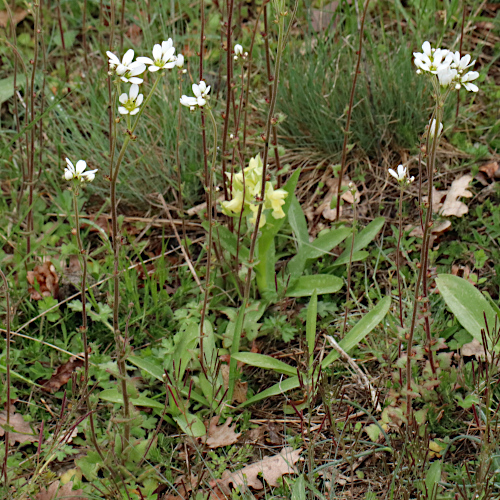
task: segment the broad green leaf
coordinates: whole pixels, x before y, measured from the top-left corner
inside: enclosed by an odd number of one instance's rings
[[[258,262],[255,266],[256,280],[259,291],[263,296],[267,292],[275,290],[275,266],[276,262],[274,237],[266,247],[266,252],[262,255],[260,246],[256,256]]]
[[[434,461],[430,466],[427,472],[425,479],[425,483],[427,491],[428,498],[435,498],[439,482],[441,479],[441,461]]]
[[[136,366],[146,372],[153,377],[162,382],[164,381],[163,378],[164,371],[162,367],[158,364],[154,362],[144,358],[132,355],[127,358],[127,362],[128,361]]]
[[[227,397],[230,402],[232,400],[234,389],[238,378],[237,361],[234,356],[239,353],[241,336],[243,329],[245,314],[247,303],[246,299],[244,299],[237,316],[234,330],[234,334],[231,347],[231,354],[229,367],[229,379]]]
[[[341,289],[343,285],[343,280],[338,277],[330,275],[310,275],[306,276],[302,276],[298,278],[294,285],[287,290],[286,297],[300,297],[311,296],[316,289],[317,295],[330,293],[334,293]]]
[[[198,416],[189,413],[186,415],[180,415],[174,418],[174,419],[184,433],[192,437],[201,437],[206,434],[206,430],[205,426]]]
[[[117,404],[123,404],[123,398],[121,394],[117,388],[100,391],[99,395],[100,399],[111,402]],[[133,405],[146,407],[163,409],[165,406],[152,399],[142,395],[137,398],[131,398],[130,401]]]
[[[257,394],[250,398],[239,406],[239,408],[247,406],[254,403],[266,398],[285,393],[300,386],[299,378],[296,375],[276,384],[269,388]]]
[[[309,356],[309,366],[312,370],[312,366],[314,357],[314,350],[316,338],[317,309],[317,293],[315,289],[309,303],[307,311],[306,326],[306,339],[308,348]]]
[[[313,259],[318,258],[327,253],[344,241],[351,233],[351,228],[342,227],[337,229],[333,229],[319,236],[311,243],[306,243],[303,249],[307,259]]]
[[[288,220],[292,229],[298,245],[299,249],[305,244],[309,243],[309,236],[306,219],[301,206],[297,199],[295,195],[293,195],[288,212]]]
[[[76,465],[79,467],[85,477],[89,481],[97,480],[99,470],[103,465],[101,457],[97,451],[87,451],[86,455],[79,459],[75,460]]]
[[[297,369],[279,360],[266,355],[248,352],[240,352],[231,355],[231,359],[242,362],[251,366],[272,370],[278,373],[281,373],[293,376],[297,374]]]
[[[465,329],[477,340],[482,344],[482,339],[481,330],[486,330],[484,315],[485,315],[490,332],[494,327],[496,318],[499,319],[487,300],[475,286],[466,280],[457,276],[446,274],[440,274],[436,279],[436,284],[447,305]]]
[[[177,380],[182,380],[184,375],[185,370],[192,357],[190,351],[196,347],[199,341],[200,333],[200,326],[198,323],[192,322],[186,328],[184,332],[177,332],[180,336],[180,340],[177,344],[173,356],[173,367],[175,367],[175,376]]]
[[[302,275],[305,266],[308,259],[316,259],[329,252],[347,238],[351,232],[351,228],[340,228],[338,229],[333,229],[328,232],[323,234],[317,238],[311,243],[308,240],[302,243],[297,253],[290,261],[287,268],[292,277],[298,277]]]
[[[384,298],[353,327],[339,343],[340,346],[347,354],[357,345],[380,323],[387,313],[389,309],[391,301],[389,296]],[[339,357],[339,353],[333,349],[323,360],[322,367],[326,368]]]
[[[382,228],[385,222],[385,217],[378,217],[368,224],[364,229],[354,236],[354,241],[353,254],[363,249],[373,241]],[[344,251],[335,262],[334,265],[336,266],[345,264],[349,262],[349,257],[351,249],[352,236],[346,240],[346,247]]]

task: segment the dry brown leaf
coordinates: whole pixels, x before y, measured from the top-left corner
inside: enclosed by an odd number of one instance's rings
[[[13,15],[13,24],[16,25],[20,23],[21,21],[25,19],[28,14],[28,12],[20,7],[17,7]],[[9,21],[9,14],[5,9],[0,12],[0,28],[6,28]]]
[[[53,297],[57,299],[59,287],[58,283],[59,279],[55,271],[55,267],[49,260],[40,265],[36,266],[33,271],[27,271],[27,277],[28,283],[31,285],[28,290],[33,300],[40,300],[44,297]],[[38,285],[39,291],[36,290],[35,286],[35,279]]]
[[[220,416],[215,416],[211,419],[208,431],[208,436],[205,436],[205,444],[212,449],[230,445],[235,443],[242,434],[235,432],[236,423],[231,427],[232,418],[230,416],[223,425],[219,426],[217,425],[219,421]]]
[[[219,482],[222,490],[229,493],[231,484],[235,486],[240,486],[240,491],[244,490],[249,486],[255,489],[260,490],[264,488],[264,485],[258,477],[261,473],[263,478],[270,486],[278,486],[277,480],[285,474],[295,474],[297,471],[294,465],[300,458],[301,449],[295,450],[291,447],[286,447],[277,455],[271,457],[267,457],[260,461],[247,466],[242,469],[232,473],[225,471],[222,476],[222,478]]]
[[[461,352],[462,356],[470,357],[471,356],[475,356],[477,360],[485,360],[487,354],[489,362],[491,362],[491,354],[486,352],[483,346],[477,339],[473,339],[470,343],[464,344],[461,348]]]
[[[88,498],[81,489],[73,491],[72,492],[73,482],[71,481],[60,487],[60,481],[55,481],[50,485],[48,489],[43,489],[35,496],[35,500],[60,500],[64,499],[81,500],[88,500]]]
[[[460,217],[468,213],[468,206],[459,199],[461,198],[470,198],[474,195],[468,190],[469,185],[473,178],[469,173],[453,181],[440,211],[441,216],[455,216]]]
[[[14,413],[14,409],[10,411],[9,425],[15,430],[15,432],[9,431],[9,444],[14,444],[17,440],[20,444],[28,442],[38,442],[38,436],[34,435],[29,423],[25,421],[21,415]],[[4,411],[0,413],[0,426],[7,424],[7,413]],[[3,437],[6,432],[3,427],[0,427],[0,437]]]
[[[436,236],[440,236],[449,229],[452,225],[449,220],[444,220],[437,224],[432,226],[431,230],[431,234]],[[423,238],[423,231],[421,226],[417,226],[410,232],[410,236],[414,237]],[[404,230],[409,230],[411,226],[407,226]]]
[[[479,171],[482,172],[486,174],[488,178],[492,179],[496,178],[500,178],[500,167],[498,163],[499,162],[494,161],[486,164],[480,167],[479,166]]]
[[[247,395],[248,383],[237,380],[234,390],[233,395],[233,400],[241,404],[246,401]],[[229,384],[229,365],[224,364],[220,366],[220,371],[223,381],[223,386],[226,391]],[[229,354],[227,358],[223,355],[224,356],[220,356],[221,360],[229,363],[230,359]],[[238,362],[238,367],[244,366],[242,362]]]
[[[432,192],[432,205],[433,213],[438,213],[442,207],[443,203],[443,199],[447,196],[448,191],[447,190],[443,190],[439,191],[433,185]],[[428,196],[423,196],[422,201],[427,204]]]
[[[48,381],[39,381],[39,384],[43,386],[43,390],[50,393],[54,393],[67,383],[71,377],[73,372],[78,368],[82,367],[84,363],[82,359],[72,356],[67,362],[57,368],[56,371]],[[83,352],[82,354],[79,356],[83,356]]]

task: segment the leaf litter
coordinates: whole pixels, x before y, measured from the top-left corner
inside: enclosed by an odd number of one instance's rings
[[[30,424],[23,419],[22,415],[14,413],[14,409],[11,409],[9,417],[9,427],[8,431],[3,427],[7,425],[7,412],[4,411],[0,412],[0,438],[9,431],[9,444],[13,445],[16,441],[21,444],[34,442],[38,442],[38,436],[34,434]]]
[[[242,433],[235,433],[236,424],[230,425],[232,421],[231,417],[228,418],[225,423],[219,426],[217,425],[219,421],[220,416],[214,416],[210,422],[207,436],[204,436],[204,441],[207,446],[212,449],[231,445],[237,442]]]

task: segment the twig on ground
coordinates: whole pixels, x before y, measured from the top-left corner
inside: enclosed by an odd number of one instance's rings
[[[361,370],[357,364],[340,346],[335,340],[332,336],[326,335],[325,337],[332,347],[343,357],[359,376],[363,383],[365,387],[370,393],[372,402],[377,412],[382,411],[381,406],[378,400],[377,392],[368,379],[365,373]]]

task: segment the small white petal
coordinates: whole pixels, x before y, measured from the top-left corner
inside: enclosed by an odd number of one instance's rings
[[[136,106],[138,107],[142,104],[144,97],[144,95],[143,94],[139,94],[136,100]]]
[[[129,113],[129,111],[124,107],[120,106],[119,108],[118,106],[118,112],[121,114],[125,115]]]
[[[129,49],[125,54],[123,57],[122,62],[122,64],[126,66],[130,65],[132,62],[134,58],[134,51],[133,49]]]
[[[84,160],[80,160],[76,163],[75,170],[75,171],[78,175],[85,171],[85,170],[87,166],[86,162]]]
[[[135,100],[137,97],[139,93],[139,86],[136,84],[132,84],[130,88],[129,95],[131,99]]]
[[[128,100],[128,95],[125,93],[124,93],[119,96],[119,102],[123,104],[125,104]]]
[[[152,52],[154,60],[160,60],[162,56],[162,46],[158,44],[155,44]]]
[[[149,65],[153,65],[154,63],[154,62],[151,58],[147,57],[138,57],[136,60],[136,62]]]

